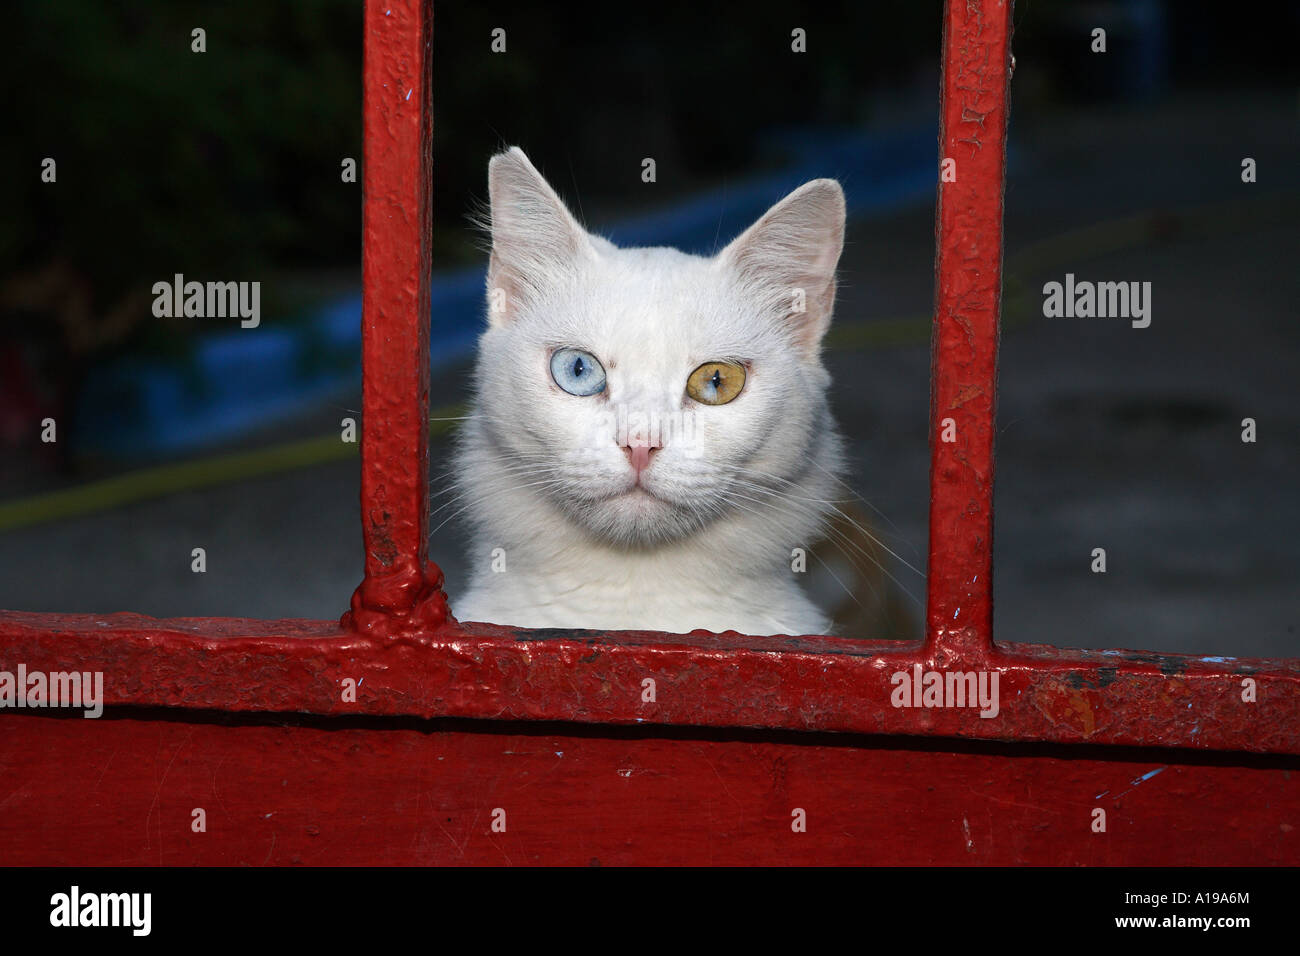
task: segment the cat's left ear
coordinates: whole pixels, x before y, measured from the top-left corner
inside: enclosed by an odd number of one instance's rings
[[[819,179],[804,184],[780,201],[718,254],[718,263],[734,272],[744,285],[759,293],[771,310],[782,315],[790,324],[798,346],[814,358],[831,320],[836,288],[835,271],[843,247],[846,210],[843,190],[834,179]]]

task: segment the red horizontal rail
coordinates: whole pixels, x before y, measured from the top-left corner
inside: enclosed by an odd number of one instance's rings
[[[1127,651],[1082,651],[1034,645],[999,645],[980,666],[998,675],[998,714],[985,719],[973,708],[892,706],[898,675],[930,671],[933,659],[918,645],[818,637],[760,638],[731,634],[544,632],[479,625],[448,625],[434,632],[386,637],[349,633],[328,622],[188,619],[156,620],[135,615],[65,616],[0,612],[0,669],[103,671],[106,704],[229,710],[575,721],[588,723],[690,725],[1063,742],[1300,754],[1300,661],[1203,658]],[[654,701],[646,701],[647,679],[654,681]],[[348,679],[357,690],[352,701],[344,693]]]

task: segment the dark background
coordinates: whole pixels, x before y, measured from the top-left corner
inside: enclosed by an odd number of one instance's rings
[[[1206,2],[1052,3],[1016,3],[1005,311],[999,406],[995,634],[1002,640],[1246,655],[1295,655],[1300,535],[1296,304],[1297,4],[1262,3],[1245,12]],[[0,166],[0,608],[177,615],[336,617],[362,574],[356,458],[342,457],[235,481],[228,457],[328,435],[361,407],[354,381],[293,414],[274,413],[217,443],[145,455],[103,447],[86,421],[134,422],[141,409],[88,390],[95,374],[145,361],[188,370],[211,321],[154,319],[150,286],[173,275],[262,281],[262,332],[309,329],[314,312],[356,289],[360,273],[360,185],[340,182],[340,159],[360,156],[361,3],[18,3],[5,11],[5,143]],[[484,200],[486,159],[503,145],[519,144],[595,230],[784,167],[811,130],[879,133],[938,124],[940,3],[656,5],[553,10],[530,4],[444,3],[435,12],[434,267],[482,265],[481,243],[467,217]],[[925,571],[927,490],[928,319],[933,297],[933,190],[851,220],[832,348],[833,402],[854,456],[853,486],[877,533],[905,562]],[[1153,325],[1139,331],[1120,319],[1042,319],[1041,284],[1069,272],[1082,279],[1153,282]],[[455,522],[436,531],[431,552],[447,571],[452,600],[462,579]],[[438,408],[465,397],[465,363],[440,365],[432,398]],[[889,562],[901,590],[923,600],[924,579],[901,562]],[[103,480],[157,491],[123,505]],[[447,469],[443,439],[432,446],[435,496]],[[193,471],[157,479],[147,468],[194,460]],[[914,618],[890,636],[919,634],[920,606],[904,596]],[[862,172],[830,162],[824,172],[852,185]],[[807,30],[808,53],[790,53],[790,29]],[[42,444],[40,421],[60,421],[60,441]],[[44,156],[58,159],[57,184],[39,181]],[[190,573],[191,548],[207,549],[208,572]],[[507,29],[507,54],[490,53],[491,29]],[[1093,547],[1107,549],[1108,573],[1090,573]],[[641,157],[656,157],[657,183],[640,181]],[[1258,420],[1258,443],[1239,441],[1245,416]],[[1107,29],[1107,53],[1090,52],[1090,31]],[[207,30],[207,53],[189,51],[193,27]],[[1245,156],[1257,159],[1258,183],[1240,181]]]

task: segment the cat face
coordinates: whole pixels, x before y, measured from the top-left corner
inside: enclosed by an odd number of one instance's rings
[[[520,149],[494,156],[489,168],[492,250],[488,281],[489,327],[480,341],[475,418],[511,481],[535,489],[590,535],[624,545],[649,545],[703,532],[717,519],[770,502],[770,492],[802,472],[819,429],[827,426],[824,392],[829,380],[818,355],[833,305],[835,267],[842,247],[844,216],[843,192],[833,180],[816,180],[793,192],[715,257],[703,258],[664,248],[621,249],[583,230]]]

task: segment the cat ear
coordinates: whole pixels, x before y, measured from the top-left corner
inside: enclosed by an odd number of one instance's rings
[[[814,357],[831,320],[836,288],[835,271],[843,246],[846,213],[843,190],[834,179],[819,179],[804,184],[776,204],[718,254],[718,261],[735,273],[745,285],[764,297],[771,311],[779,313],[791,324],[799,346]]]
[[[489,165],[490,224],[492,245],[488,276],[489,320],[492,325],[506,324],[516,314],[520,304],[542,293],[558,273],[570,267],[579,257],[593,251],[587,235],[521,149],[513,147],[491,158]]]

